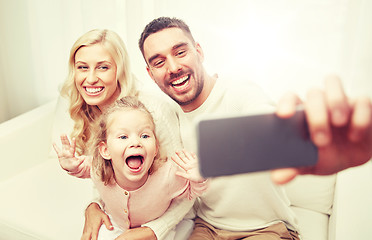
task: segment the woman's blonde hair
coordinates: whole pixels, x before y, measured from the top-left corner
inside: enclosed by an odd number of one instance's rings
[[[99,152],[99,148],[102,142],[107,143],[107,134],[108,122],[111,115],[115,112],[119,111],[123,111],[136,110],[144,112],[148,117],[152,124],[154,128],[154,134],[156,139],[156,143],[158,150],[157,154],[154,159],[153,163],[149,170],[149,174],[151,174],[159,168],[166,159],[166,158],[155,133],[155,125],[154,120],[151,114],[142,102],[139,101],[137,97],[129,96],[122,98],[118,100],[104,111],[98,119],[94,125],[92,133],[92,137],[89,145],[91,146],[90,151],[93,158],[93,165],[92,163],[93,170],[100,178],[102,182],[106,185],[111,184],[115,182],[114,176],[114,172],[111,159],[104,159]]]
[[[124,43],[118,34],[110,30],[104,29],[94,29],[84,34],[75,42],[70,51],[68,76],[62,87],[61,95],[69,98],[70,102],[69,113],[75,124],[71,136],[76,139],[77,153],[81,155],[86,153],[86,144],[90,138],[90,123],[94,121],[101,113],[101,112],[96,105],[88,105],[80,94],[75,84],[75,55],[80,48],[86,46],[91,46],[96,44],[100,44],[109,52],[116,64],[117,68],[116,76],[120,93],[120,97],[125,96],[136,96],[137,92],[135,84],[135,78],[131,71],[129,57]]]

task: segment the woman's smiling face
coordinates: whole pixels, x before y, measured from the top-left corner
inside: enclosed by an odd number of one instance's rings
[[[75,57],[74,71],[75,73],[75,84],[80,94],[88,105],[97,105],[101,110],[103,109],[115,101],[120,94],[120,91],[116,75],[117,73],[117,67],[115,62],[107,50],[100,44],[95,44],[88,46],[83,46],[76,52]]]

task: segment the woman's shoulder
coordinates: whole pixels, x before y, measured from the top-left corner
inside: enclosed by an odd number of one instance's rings
[[[153,91],[149,92],[145,91],[141,91],[139,94],[139,99],[146,107],[153,116],[156,127],[156,134],[161,145],[167,155],[171,154],[182,146],[179,133],[179,113],[177,109],[178,105],[173,105],[175,104],[168,96],[160,94],[159,92]]]
[[[156,122],[159,118],[163,120],[167,119],[167,121],[172,121],[172,122],[179,118],[177,117],[178,113],[178,109],[176,108],[180,107],[168,97],[161,92],[160,93],[155,91],[141,91],[138,96],[139,100],[143,103],[153,116]]]
[[[149,106],[155,108],[165,108],[165,107],[174,109],[177,104],[173,101],[159,89],[154,89],[152,90],[143,90],[139,91],[138,97],[140,101],[144,103],[147,106],[145,107]]]

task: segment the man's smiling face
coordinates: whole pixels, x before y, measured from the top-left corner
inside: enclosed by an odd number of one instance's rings
[[[186,34],[179,28],[174,27],[168,28],[152,34],[144,41],[144,56],[147,63],[147,70],[149,74],[163,92],[167,94],[183,108],[195,110],[200,104],[198,98],[203,89],[204,84],[203,65],[202,67],[203,53],[199,44],[194,44]]]

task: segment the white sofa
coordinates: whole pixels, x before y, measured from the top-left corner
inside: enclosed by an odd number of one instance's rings
[[[60,169],[57,158],[51,153],[52,131],[59,131],[52,124],[60,120],[65,111],[56,111],[57,99],[42,106],[6,122],[0,124],[0,151],[1,155],[0,186],[1,199],[0,210],[0,240],[15,240],[32,239],[53,240],[80,239],[84,221],[84,210],[92,195],[92,188],[90,180],[84,180],[71,177]],[[324,177],[305,176],[299,177],[291,183],[285,186],[292,204],[292,208],[298,216],[300,229],[304,240],[315,240],[372,239],[372,167],[370,162],[362,166],[344,171],[336,175]]]

